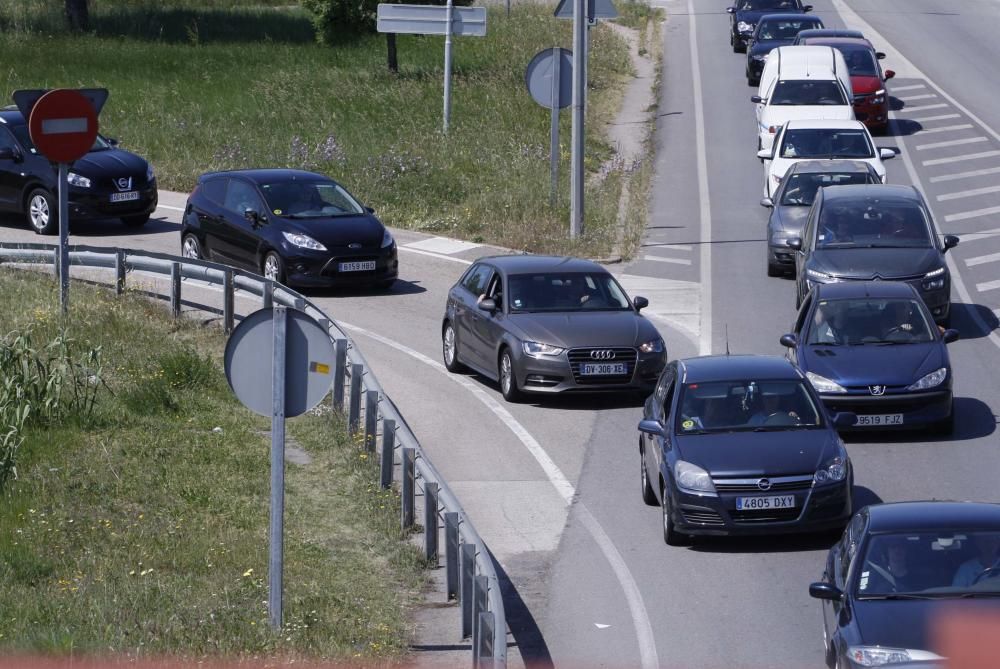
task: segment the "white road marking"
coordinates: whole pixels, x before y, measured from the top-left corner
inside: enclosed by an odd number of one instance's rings
[[[908,90],[921,89],[926,87],[925,84],[916,84],[901,86],[891,86],[891,92],[895,93],[896,92],[904,91]]]
[[[466,265],[471,265],[472,261],[467,260],[443,254],[435,253],[418,249],[410,248],[406,246],[397,246],[398,250],[440,259]]]
[[[572,506],[576,495],[574,487],[544,449],[531,434],[506,408],[474,382],[463,376],[449,373],[443,364],[405,345],[361,327],[338,321],[340,327],[374,340],[412,357],[425,364],[462,386],[481,402],[511,430],[534,458],[567,506]],[[632,616],[638,638],[643,669],[654,669],[659,666],[651,624],[643,602],[640,589],[617,548],[583,502],[577,500],[575,507],[583,524],[606,558],[621,586]]]
[[[991,193],[1000,192],[1000,185],[993,186],[974,189],[945,194],[937,196],[937,201],[947,201],[982,195]]]
[[[919,145],[915,147],[918,151],[964,145],[980,143],[989,141],[987,137],[981,136],[976,137],[937,142]]]
[[[967,171],[959,173],[931,177],[929,180],[930,183],[936,183],[989,175],[1000,173],[1000,167],[993,167],[984,169]]]
[[[993,207],[947,215],[943,218],[947,222],[952,222],[970,219],[1000,213],[1000,206],[996,207]]]
[[[953,163],[1000,156],[1000,150],[992,150],[990,151],[951,157],[926,160],[922,162],[922,166],[929,166]]]
[[[928,94],[923,94],[904,97],[900,97],[898,98],[900,101],[907,102],[918,100],[935,98],[939,97],[936,94],[930,93]]]
[[[1000,253],[990,254],[976,257],[965,260],[966,266],[971,267],[992,262],[1000,261]]]
[[[662,244],[649,244],[645,246],[645,248],[656,249],[663,249],[683,251],[691,251],[693,247],[691,245],[681,244],[664,243]]]
[[[642,260],[685,265],[690,266],[693,262],[689,259],[668,257],[645,255]]]
[[[171,205],[158,204],[156,209],[165,209],[182,212],[183,212],[185,208],[172,206]]]
[[[1000,288],[1000,280],[996,280],[977,284],[976,288],[979,292],[983,292]]]
[[[701,355],[709,355],[712,351],[711,231],[712,227],[706,144],[705,123],[697,34],[696,16],[692,0],[687,0],[687,6],[690,24],[690,55],[693,80],[695,122],[696,130],[697,166],[700,206],[700,283],[701,319],[699,351]]]
[[[919,123],[943,120],[953,119],[962,117],[960,114],[951,113],[953,114],[946,114],[926,117],[914,118],[908,120]]]
[[[914,134],[922,135],[971,129],[973,128],[973,124],[960,124],[956,125],[944,126],[927,129],[921,129]]]
[[[1000,228],[995,228],[995,229],[972,233],[963,234],[961,238],[963,243],[967,244],[973,242],[991,238],[1000,235]]]
[[[409,249],[415,249],[444,254],[453,254],[481,247],[480,244],[468,242],[456,239],[441,237],[433,237],[427,239],[402,245]]]
[[[606,629],[610,627],[611,626],[607,624],[597,623],[595,622],[594,624],[597,629]]]
[[[942,103],[938,104],[934,104],[918,106],[908,108],[904,108],[903,112],[904,111],[911,113],[921,111],[944,108],[949,105]]]

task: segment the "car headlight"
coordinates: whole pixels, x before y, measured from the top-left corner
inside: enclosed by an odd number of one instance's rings
[[[875,646],[850,646],[848,650],[848,657],[856,664],[866,667],[876,667],[907,662],[942,661],[947,659],[932,652],[921,650],[886,648]]]
[[[944,367],[926,375],[916,382],[906,388],[910,391],[915,391],[933,388],[941,384],[947,378],[948,369]]]
[[[675,466],[674,471],[675,480],[679,488],[689,491],[698,492],[715,493],[714,485],[708,473],[703,469],[691,463],[682,460],[678,460]]]
[[[750,23],[743,21],[739,21],[737,25],[737,30],[742,33],[748,33],[753,31],[754,25]]]
[[[91,188],[91,180],[88,178],[70,171],[67,176],[67,182],[72,186],[83,188]]]
[[[871,99],[871,103],[876,104],[882,104],[885,100],[886,89],[878,89],[873,95]]]
[[[327,251],[326,247],[307,235],[300,233],[284,232],[283,230],[282,234],[286,241],[295,246],[312,250],[321,251]]]
[[[152,182],[155,178],[155,174],[153,166],[151,164],[147,164],[146,177],[147,182]]]
[[[381,247],[384,248],[388,247],[394,244],[394,239],[389,230],[387,228],[384,232],[383,238],[381,243]]]
[[[643,353],[662,353],[665,348],[664,342],[662,338],[658,338],[642,343],[638,348]]]
[[[842,481],[846,477],[847,471],[846,458],[841,456],[837,456],[822,465],[814,474],[814,485],[820,485]]]
[[[767,54],[753,54],[752,56],[751,54],[751,59],[757,61],[762,61],[766,60],[767,56]]]
[[[827,283],[836,281],[835,277],[831,275],[811,269],[806,269],[806,276],[808,280],[819,283]]]
[[[527,355],[532,357],[539,358],[545,356],[551,357],[560,355],[565,349],[547,344],[529,341],[525,341],[522,345],[523,352]]]
[[[846,389],[839,384],[827,378],[812,372],[807,372],[806,377],[812,384],[818,393],[847,393]]]
[[[922,282],[922,288],[925,290],[935,290],[943,288],[945,283],[945,275],[946,269],[941,267],[925,275]]]

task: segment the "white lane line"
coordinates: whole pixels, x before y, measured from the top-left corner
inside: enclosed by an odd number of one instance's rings
[[[901,86],[891,86],[891,92],[895,93],[896,92],[905,91],[909,90],[922,89],[926,87],[925,84],[920,83],[916,84]]]
[[[411,348],[366,329],[343,322],[337,322],[344,329],[355,332],[395,349],[429,366],[465,388],[481,402],[509,428],[535,459],[567,506],[572,506],[576,495],[574,487],[540,444],[516,418],[492,396],[488,394],[476,383],[463,376],[449,373],[443,364]],[[591,514],[583,502],[577,500],[576,507],[582,522],[606,558],[621,586],[632,616],[640,648],[641,661],[643,669],[656,669],[659,665],[651,623],[642,599],[642,594],[624,559],[600,524]]]
[[[1000,173],[1000,167],[994,167],[977,170],[974,170],[951,174],[932,177],[929,180],[930,183],[936,183],[989,175]]]
[[[966,259],[965,264],[970,267],[993,262],[1000,261],[1000,252],[987,255]]]
[[[157,209],[165,209],[182,212],[184,211],[184,208],[161,204],[157,204]]]
[[[922,166],[929,166],[953,163],[1000,156],[1000,150],[992,150],[990,151],[951,157],[926,160],[922,162]]]
[[[979,292],[983,292],[1000,288],[1000,280],[996,280],[977,284],[976,288]]]
[[[666,257],[659,256],[645,255],[642,260],[685,265],[689,266],[693,263],[690,259]]]
[[[925,144],[915,146],[918,151],[949,147],[966,145],[987,142],[989,139],[983,136],[978,136],[978,137],[950,140]]]
[[[687,5],[690,24],[690,55],[693,80],[695,123],[696,129],[697,166],[700,204],[700,282],[701,320],[699,349],[700,355],[709,355],[712,351],[712,306],[711,265],[711,237],[712,227],[707,159],[705,125],[697,34],[696,16],[692,0],[688,0]]]
[[[928,134],[956,131],[964,130],[973,128],[973,124],[960,124],[956,125],[944,126],[927,129],[921,129],[914,134],[922,136]]]
[[[467,260],[443,254],[411,248],[404,246],[397,246],[398,250],[440,259],[466,265],[471,265],[472,261]]]
[[[962,116],[959,114],[953,113],[951,114],[946,114],[926,117],[922,117],[909,119],[911,121],[920,123],[959,118]]]
[[[655,243],[645,245],[645,248],[654,249],[660,249],[684,251],[691,251],[693,247],[691,245],[681,244],[664,243],[660,244]]]
[[[971,219],[1000,213],[1000,206],[996,207],[993,207],[947,215],[943,218],[947,222],[952,222]]]
[[[930,93],[928,94],[923,94],[904,97],[900,97],[898,98],[900,101],[907,102],[918,100],[929,99],[938,97],[936,94]]]
[[[973,189],[945,194],[937,196],[937,201],[948,201],[987,194],[991,193],[1000,192],[1000,185],[994,186]]]
[[[1000,228],[995,228],[995,229],[972,233],[963,234],[961,237],[963,244],[967,245],[970,243],[987,239],[1000,235]]]
[[[945,108],[949,105],[942,103],[934,104],[918,106],[908,108],[904,108],[903,111],[910,113],[929,110],[936,109]]]

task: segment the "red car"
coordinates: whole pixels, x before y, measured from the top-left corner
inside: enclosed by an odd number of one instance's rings
[[[869,41],[862,37],[812,37],[801,40],[800,44],[831,46],[842,52],[849,68],[854,97],[853,105],[856,118],[861,121],[874,133],[881,133],[886,131],[888,125],[889,101],[884,82],[896,75],[891,69],[883,71],[879,62],[886,54],[876,51]]]

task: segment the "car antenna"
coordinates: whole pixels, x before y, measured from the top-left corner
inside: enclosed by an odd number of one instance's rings
[[[726,351],[726,355],[729,356],[730,355],[730,351],[728,337],[728,323],[726,323],[725,326],[725,331]]]

